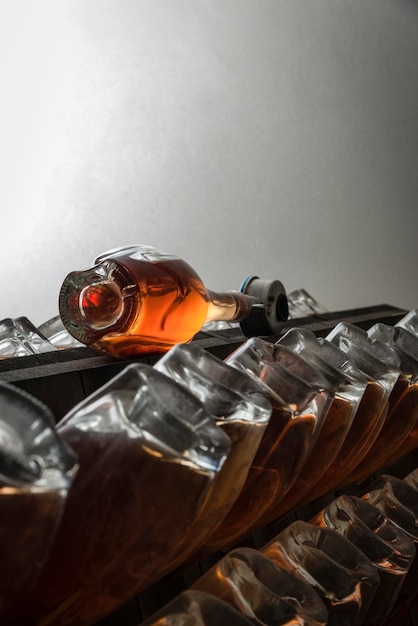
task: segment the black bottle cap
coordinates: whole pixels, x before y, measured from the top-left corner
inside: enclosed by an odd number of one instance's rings
[[[253,305],[250,315],[240,323],[241,329],[245,336],[249,337],[256,336],[278,335],[281,331],[284,323],[288,318],[289,311],[287,298],[284,286],[279,280],[273,279],[261,279],[256,276],[248,276],[243,282],[240,288],[240,292],[252,297],[256,299],[257,303]]]

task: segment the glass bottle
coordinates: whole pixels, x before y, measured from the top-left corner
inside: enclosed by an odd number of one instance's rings
[[[292,328],[277,342],[287,347],[298,354],[326,377],[335,388],[334,398],[318,437],[296,481],[283,500],[283,512],[289,512],[318,497],[321,493],[316,493],[314,487],[335,459],[348,434],[367,385],[367,380],[349,357],[336,346],[322,338],[317,338],[313,332],[300,328]]]
[[[418,468],[416,468],[403,478],[404,482],[416,489],[418,492]]]
[[[217,425],[229,438],[231,446],[227,459],[216,476],[198,516],[189,532],[178,545],[178,553],[183,561],[192,554],[225,517],[239,495],[272,412],[271,404],[259,385],[246,374],[228,365],[213,355],[193,344],[180,344],[173,347],[159,359],[154,368],[166,375],[193,393],[205,406]]]
[[[411,310],[398,321],[395,325],[396,327],[400,327],[405,329],[412,333],[413,335],[418,336],[418,308]]]
[[[226,517],[206,543],[212,550],[230,548],[249,533],[276,518],[276,508],[297,477],[317,437],[333,398],[333,390],[329,383],[300,357],[283,346],[272,344],[260,338],[254,337],[246,341],[226,359],[226,363],[252,376],[268,396],[272,406],[272,415],[260,443],[241,493]]]
[[[157,612],[145,620],[141,626],[220,626],[224,624],[230,626],[252,626],[253,622],[235,609],[230,605],[213,595],[195,590],[190,589],[181,593]]]
[[[56,347],[48,341],[46,337],[37,329],[27,317],[20,317],[16,318],[7,318],[0,321],[0,359],[10,358],[56,351]]]
[[[379,584],[379,576],[376,569],[369,559],[351,542],[334,530],[298,520],[290,524],[272,540],[262,548],[261,552],[281,567],[304,579],[315,589],[326,605],[329,615],[328,626],[349,626],[362,624]]]
[[[367,487],[367,491],[362,498],[379,509],[415,543],[416,555],[410,567],[404,583],[400,591],[395,607],[395,613],[399,615],[405,611],[417,595],[418,565],[418,499],[416,489],[403,480],[387,474],[382,474]]]
[[[0,624],[17,625],[23,623],[16,618],[17,611],[35,580],[50,548],[61,517],[67,495],[77,469],[76,459],[73,452],[57,433],[54,427],[54,420],[50,410],[35,398],[14,386],[0,381],[0,596]]]
[[[76,406],[58,424],[58,432],[78,454],[79,470],[68,498],[56,539],[46,562],[25,606],[21,623],[59,626],[66,624],[91,624],[114,610],[156,579],[197,517],[212,481],[225,460],[230,446],[229,441],[197,398],[170,379],[148,365],[132,364]]]
[[[145,353],[166,351],[175,344],[189,342],[205,322],[219,320],[240,322],[251,318],[257,332],[265,325],[270,334],[279,331],[288,314],[287,301],[283,285],[278,281],[263,281],[255,277],[250,277],[244,282],[240,292],[232,291],[217,293],[206,289],[197,273],[188,263],[174,255],[164,253],[149,246],[139,245],[118,248],[96,257],[93,268],[68,274],[61,287],[59,299],[59,310],[64,326],[80,342],[113,356],[126,358]],[[267,299],[264,303],[253,294],[260,294]]]
[[[396,353],[400,361],[400,374],[395,386],[388,400],[389,407],[387,416],[379,435],[375,442],[361,462],[347,480],[352,483],[356,482],[360,483],[386,465],[390,465],[397,460],[414,449],[418,441],[418,339],[401,327],[393,327],[380,323],[373,326],[368,332],[370,338],[384,343]]]
[[[315,516],[311,523],[320,526],[334,529],[357,546],[370,560],[377,569],[380,579],[379,585],[364,621],[364,625],[380,624],[392,610],[416,553],[414,542],[376,507],[362,499],[354,496],[342,495],[334,500]]]
[[[58,315],[49,319],[39,326],[37,330],[43,336],[57,349],[66,349],[84,347],[84,345],[78,341],[71,335],[69,334],[62,321],[60,316]]]
[[[394,351],[380,342],[369,338],[366,331],[345,322],[341,322],[327,335],[326,339],[338,347],[352,359],[357,367],[367,377],[367,385],[347,436],[336,458],[320,480],[320,485],[313,486],[315,493],[326,493],[348,484],[348,478],[366,455],[378,437],[388,413],[388,400],[398,380],[400,360]]]
[[[280,567],[258,550],[241,547],[229,552],[193,584],[191,588],[209,593],[223,600],[251,619],[253,623],[262,626],[294,626],[299,623],[308,626],[326,626],[328,619],[328,612],[323,602],[313,588],[303,579]]]
[[[329,312],[322,304],[318,302],[304,289],[297,289],[287,294],[289,313],[289,318],[292,319],[321,315]]]

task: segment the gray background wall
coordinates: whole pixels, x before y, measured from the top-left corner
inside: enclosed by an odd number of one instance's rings
[[[418,2],[414,0],[40,0],[2,2],[0,25],[0,67],[3,85],[0,103],[0,146],[2,229],[0,252],[1,318],[25,315],[38,324],[58,313],[57,298],[62,280],[69,271],[90,266],[96,255],[115,246],[140,242],[177,254],[192,264],[210,289],[237,288],[248,273],[281,279],[289,291],[302,286],[331,310],[384,303],[418,308]]]

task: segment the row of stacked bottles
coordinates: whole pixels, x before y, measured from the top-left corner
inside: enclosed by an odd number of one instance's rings
[[[356,624],[379,625],[401,624],[406,610],[416,595],[417,558],[416,547],[418,536],[417,522],[413,513],[416,508],[418,473],[417,469],[402,480],[389,475],[383,475],[373,483],[363,496],[339,496],[309,521],[294,521],[260,549],[240,547],[231,550],[188,588],[143,622],[143,626],[196,624],[210,626],[221,624],[271,626],[275,625],[340,626]]]
[[[322,340],[296,326],[273,344],[254,335],[223,361],[188,343],[204,322],[221,319],[239,323],[247,336],[277,331],[288,313],[282,283],[249,277],[238,292],[209,292],[191,267],[176,258],[143,246],[123,248],[98,258],[92,269],[68,275],[60,292],[60,317],[75,340],[122,359],[157,350],[166,354],[153,366],[134,362],[76,406],[58,423],[42,403],[4,382],[0,387],[0,498],[2,536],[0,621],[11,626],[80,626],[92,624],[175,569],[220,550],[227,554],[225,569],[232,568],[230,553],[248,534],[331,491],[362,480],[416,449],[418,433],[417,373],[418,369],[418,314],[414,310],[394,327],[377,324],[367,332],[341,322]],[[379,569],[381,561],[355,533],[343,545],[331,509],[302,528],[289,527],[281,554],[270,545],[256,554],[240,553],[234,580],[244,580],[279,567],[291,575],[282,589],[298,588],[293,578],[308,580],[315,589],[303,590],[316,606],[312,623],[300,615],[268,623],[269,608],[256,593],[266,623],[374,624],[382,615],[380,593],[388,582]],[[399,560],[385,552],[386,570],[398,571],[403,584],[385,595],[392,602],[386,613],[405,595],[404,607],[413,595],[407,582],[414,575],[415,535],[392,517],[392,505],[376,518],[381,496],[372,499],[371,492],[363,503],[337,502],[337,517],[374,519],[366,524],[376,530],[391,523],[392,541],[398,541]],[[40,351],[49,349],[39,333],[18,321],[5,329],[1,355],[33,345]],[[179,624],[210,624],[215,593],[204,602],[207,619],[196,607],[196,598],[207,590],[196,590],[192,612]],[[413,474],[406,481],[412,530],[418,513]],[[328,594],[326,580],[338,583]]]
[[[56,426],[46,407],[7,383],[1,384],[0,495],[2,539],[0,622],[12,625],[91,625],[175,568],[221,549],[226,555],[221,568],[197,583],[188,619],[150,623],[211,624],[217,584],[230,570],[234,584],[245,585],[238,594],[247,605],[258,602],[262,616],[251,617],[253,623],[378,624],[397,602],[405,608],[416,590],[416,559],[418,504],[416,472],[399,485],[387,476],[360,500],[340,499],[309,524],[296,523],[258,553],[229,552],[252,531],[329,492],[357,482],[416,449],[418,433],[418,403],[416,397],[418,365],[418,312],[412,311],[393,327],[377,324],[367,332],[341,321],[324,339],[295,327],[274,343],[251,337],[223,361],[191,344],[176,344],[152,366],[134,362],[71,410]],[[270,617],[281,589],[296,588],[295,575],[302,591],[294,591],[312,599],[313,617],[298,617],[308,600],[283,609],[289,620]],[[262,596],[256,584],[253,601],[250,582],[254,577],[270,590],[271,606]],[[263,577],[271,578],[273,570],[278,579],[290,573],[274,593]],[[216,623],[247,623],[249,614],[231,619]],[[196,609],[197,597],[210,604]],[[318,598],[301,583],[308,581]]]

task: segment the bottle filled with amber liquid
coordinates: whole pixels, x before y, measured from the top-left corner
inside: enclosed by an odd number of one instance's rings
[[[203,505],[189,532],[184,535],[167,567],[173,570],[173,562],[177,564],[182,563],[192,555],[193,560],[198,560],[194,553],[223,520],[239,496],[271,415],[272,406],[260,387],[250,376],[229,365],[195,344],[195,343],[176,345],[163,355],[153,367],[187,389],[201,401],[207,410],[213,417],[214,422],[225,434],[229,438],[231,447],[225,462],[212,483]]]
[[[326,339],[338,347],[354,362],[357,367],[367,378],[367,385],[362,396],[350,429],[335,459],[312,489],[315,498],[341,487],[350,484],[353,472],[366,456],[378,438],[386,419],[389,408],[388,399],[392,392],[398,393],[395,389],[399,379],[399,358],[394,351],[380,341],[370,339],[365,331],[346,322],[341,322],[327,335]]]
[[[362,624],[366,616],[379,584],[379,576],[375,567],[366,555],[353,543],[333,529],[298,520],[290,524],[263,547],[261,552],[281,567],[304,579],[316,590],[328,609],[328,626],[354,626]]]
[[[259,551],[251,548],[239,547],[229,552],[192,584],[192,589],[211,594],[226,602],[248,617],[256,624],[273,624],[279,626],[325,626],[328,621],[328,612],[324,603],[312,586],[304,579],[281,567]]]
[[[393,327],[379,322],[369,329],[368,334],[370,338],[384,343],[396,353],[400,361],[400,372],[399,377],[388,399],[388,414],[378,437],[366,456],[348,479],[351,482],[356,482],[360,483],[383,467],[390,465],[413,450],[416,446],[418,434],[418,339],[408,331],[400,327]]]
[[[266,393],[272,405],[272,415],[264,432],[240,494],[226,517],[205,543],[212,551],[232,546],[256,529],[276,519],[280,513],[278,506],[297,478],[317,438],[333,399],[334,389],[331,383],[296,354],[278,344],[273,344],[258,337],[252,337],[225,359],[227,364],[250,375]]]
[[[368,487],[362,498],[367,502],[375,506],[412,540],[415,546],[415,554],[401,589],[393,610],[385,623],[389,626],[395,626],[404,622],[399,620],[403,618],[411,603],[415,601],[417,596],[418,558],[418,501],[417,492],[414,486],[405,480],[388,474],[380,474]]]
[[[306,360],[313,367],[322,373],[335,387],[335,393],[332,404],[329,410],[316,442],[297,479],[283,501],[283,513],[289,512],[316,498],[314,487],[336,458],[347,437],[367,385],[367,378],[344,352],[330,342],[323,338],[317,338],[313,332],[300,328],[292,328],[276,343],[286,346]]]
[[[399,528],[379,509],[363,499],[355,496],[342,495],[330,503],[311,520],[313,524],[334,529],[358,547],[370,560],[378,571],[380,582],[363,623],[369,625],[382,624],[386,616],[390,614],[395,604],[415,556],[416,551],[413,541]]]
[[[79,342],[116,357],[128,358],[135,355],[153,352],[164,352],[174,345],[190,341],[205,323],[212,321],[242,322],[251,319],[244,328],[256,334],[268,334],[263,329],[273,334],[279,331],[288,314],[287,300],[284,288],[280,281],[265,281],[253,276],[244,281],[240,291],[215,292],[207,289],[194,269],[181,258],[144,245],[137,245],[118,248],[103,254],[95,259],[93,267],[82,271],[73,271],[64,279],[59,295],[59,310],[62,321],[69,333]]]
[[[212,483],[231,449],[229,439],[219,428],[199,400],[175,382],[148,365],[133,363],[73,408],[58,424],[57,431],[63,439],[77,454],[79,469],[69,494],[53,546],[19,616],[20,624],[61,626],[90,625],[115,610],[144,588],[159,578],[197,517]]]
[[[0,594],[0,624],[11,626],[26,623],[18,617],[18,611],[33,586],[50,551],[56,534],[69,492],[78,468],[76,456],[71,448],[57,433],[54,427],[54,418],[48,407],[31,395],[9,383],[0,382]]]

